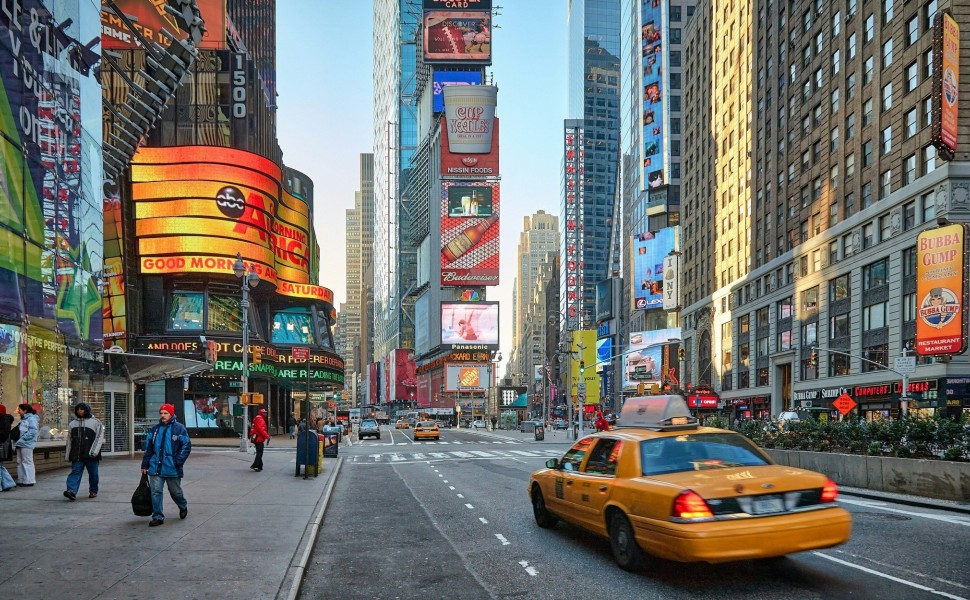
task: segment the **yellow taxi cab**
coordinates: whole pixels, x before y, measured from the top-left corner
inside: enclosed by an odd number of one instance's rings
[[[403,419],[398,419],[395,424],[395,428],[398,429],[409,429],[410,426],[407,420]]]
[[[440,430],[436,422],[432,421],[420,421],[415,424],[413,436],[415,441],[422,439],[429,439],[440,440]]]
[[[530,477],[528,491],[537,525],[550,529],[561,519],[609,539],[615,561],[622,569],[636,570],[647,554],[674,561],[715,563],[782,556],[791,553],[836,546],[850,539],[851,514],[836,505],[837,485],[823,474],[777,464],[749,439],[733,431],[698,426],[680,395],[631,398],[625,402],[617,429],[591,435],[576,442],[560,459],[551,459]]]

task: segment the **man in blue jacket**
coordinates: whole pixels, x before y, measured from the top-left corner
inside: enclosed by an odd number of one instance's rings
[[[181,479],[183,475],[183,466],[191,451],[191,444],[186,428],[175,417],[173,404],[163,404],[159,411],[160,416],[159,423],[152,427],[146,437],[144,445],[145,451],[142,463],[142,474],[148,474],[152,495],[153,514],[149,526],[154,527],[162,525],[165,518],[162,511],[163,499],[163,485],[167,485],[170,495],[179,508],[179,517],[184,520],[187,515],[187,502],[181,488]]]

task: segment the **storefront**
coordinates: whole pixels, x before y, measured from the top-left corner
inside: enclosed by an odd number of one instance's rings
[[[895,418],[900,415],[900,400],[902,389],[901,380],[897,382],[853,387],[849,394],[859,405],[857,409],[861,417],[867,420]],[[908,396],[910,400],[909,413],[913,415],[933,416],[938,408],[942,408],[945,404],[939,397],[940,380],[936,379],[910,381],[908,387]],[[833,419],[837,416],[837,412],[833,410]]]
[[[706,416],[714,415],[720,407],[720,399],[717,393],[710,389],[706,388],[695,388],[687,397],[687,403],[689,408],[694,415],[702,419]]]
[[[953,418],[957,418],[962,414],[966,414],[970,413],[970,377],[949,377],[945,379],[945,399],[941,400],[945,403],[945,414]]]
[[[771,417],[770,396],[756,396],[732,399],[729,404],[726,401],[726,407],[733,411],[732,416],[734,420],[753,419],[767,419]]]

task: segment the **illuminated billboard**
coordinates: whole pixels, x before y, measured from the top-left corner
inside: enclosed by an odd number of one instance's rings
[[[310,265],[314,249],[310,240],[310,209],[302,199],[281,189],[281,172],[278,166],[266,158],[240,150],[203,146],[140,148],[132,162],[131,173],[135,228],[141,273],[146,274],[198,273],[230,274],[238,252],[262,279],[277,286],[277,292],[284,295],[333,303],[333,291],[311,283]]]
[[[392,393],[391,401],[413,401],[416,392],[417,380],[415,371],[416,367],[412,352],[407,349],[395,349],[391,354],[388,361],[390,369],[388,380]]]
[[[170,46],[170,40],[162,31],[180,40],[188,40],[188,32],[181,30],[173,17],[165,11],[165,3],[157,0],[114,0],[114,5],[133,22],[137,31],[149,42],[158,44],[164,47]],[[226,49],[226,0],[196,0],[202,18],[205,24],[205,32],[199,45],[200,49],[217,50]],[[112,10],[101,10],[101,45],[103,49],[123,50],[140,48],[140,44],[121,19]]]
[[[662,382],[664,377],[663,348],[674,339],[676,344],[680,342],[681,330],[677,328],[660,330],[636,332],[631,334],[629,346],[623,358],[623,388],[632,388],[641,383],[650,384]]]
[[[960,40],[960,27],[949,12],[937,12],[934,25],[933,71],[933,98],[932,102],[934,110],[931,139],[943,158],[950,160],[954,157],[957,146],[958,123]]]
[[[582,237],[581,216],[584,211],[584,188],[582,175],[585,168],[585,136],[581,121],[567,121],[564,131],[564,180],[565,208],[564,212],[561,253],[565,260],[562,265],[561,286],[560,292],[565,306],[565,328],[571,330],[578,329],[583,300],[581,291],[584,285],[580,251],[582,247]]]
[[[963,353],[967,347],[966,329],[967,315],[967,226],[963,224],[952,224],[922,231],[917,238],[917,287],[916,291],[917,313],[915,336],[916,353],[925,356],[943,356]]]
[[[499,182],[480,181],[452,182],[442,182],[440,205],[441,231],[441,285],[450,286],[499,285],[499,252],[500,248],[499,229]],[[473,197],[480,199],[479,210],[489,210],[488,216],[467,214],[462,216],[451,216],[453,211],[464,211],[466,195],[468,197],[467,208],[471,213],[471,201]],[[459,188],[456,194],[452,194],[451,187]],[[452,205],[453,195],[457,202],[457,206]]]
[[[442,92],[444,87],[455,85],[482,85],[483,79],[481,71],[461,71],[435,70],[433,77],[433,94],[432,107],[434,112],[440,112],[444,110],[443,96]]]
[[[474,153],[464,152],[459,148],[452,148],[447,135],[441,135],[441,175],[446,178],[456,178],[469,179],[495,177],[499,175],[499,118],[494,118],[492,127],[490,147],[488,153]],[[447,128],[446,119],[442,116],[442,131]]]
[[[446,367],[445,392],[466,392],[484,391],[491,386],[492,364],[448,363]]]
[[[499,343],[499,304],[495,302],[472,303],[468,302],[441,303],[441,323],[442,329],[441,344],[449,347],[454,350],[487,350],[497,348]]]
[[[578,356],[580,360],[570,360],[570,392],[574,401],[580,404],[598,404],[600,399],[600,387],[601,377],[597,374],[595,366],[597,362],[597,342],[595,330],[581,330],[572,332],[572,338],[571,351],[574,356]],[[581,382],[585,384],[585,391],[577,384]],[[583,368],[581,373],[581,360]]]
[[[596,371],[600,372],[611,365],[610,361],[613,357],[612,337],[607,337],[605,338],[600,338],[596,340],[596,353],[597,363],[601,363],[596,367]]]
[[[448,217],[491,217],[493,213],[493,201],[492,194],[493,188],[489,186],[468,186],[455,184],[448,187]]]
[[[104,262],[103,276],[104,284],[102,296],[103,350],[127,351],[127,326],[126,293],[124,266],[124,239],[121,198],[116,185],[106,183],[104,187],[103,210]]]
[[[638,310],[655,309],[663,308],[664,274],[664,259],[676,249],[677,227],[669,227],[654,233],[648,232],[633,236],[633,284],[634,308]]]
[[[428,63],[443,62],[460,62],[490,64],[492,59],[491,44],[491,11],[425,10],[423,17],[424,34],[423,39],[424,62]]]
[[[643,1],[641,5],[641,40],[642,94],[643,180],[646,188],[655,188],[664,185],[663,145],[663,73],[662,56],[663,52],[662,35],[662,3]]]

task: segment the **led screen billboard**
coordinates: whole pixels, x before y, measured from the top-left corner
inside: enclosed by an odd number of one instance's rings
[[[181,30],[174,18],[164,10],[165,3],[157,0],[114,0],[114,5],[132,21],[139,34],[149,42],[167,47],[171,42],[162,31],[180,40],[188,39],[188,32]],[[226,48],[226,0],[196,0],[202,18],[205,24],[205,32],[199,45],[200,49],[217,50]],[[123,21],[112,10],[102,9],[101,14],[101,44],[103,49],[124,50],[141,48],[141,44]]]
[[[459,303],[441,303],[441,321],[442,327],[441,344],[456,350],[490,349],[497,348],[499,343],[499,304],[495,302],[486,302],[478,303],[463,302]]]
[[[664,119],[662,85],[663,87],[663,47],[661,34],[662,30],[662,3],[642,1],[641,6],[641,59],[643,92],[642,96],[643,154],[643,179],[646,188],[655,188],[664,185],[663,144],[663,123]]]
[[[596,362],[600,364],[596,367],[597,372],[601,371],[605,367],[610,365],[609,361],[613,356],[612,337],[608,337],[604,338],[596,339]]]
[[[941,11],[936,13],[934,25],[934,42],[930,61],[933,67],[933,95],[932,106],[934,110],[931,139],[942,157],[951,161],[957,149],[959,85],[960,43],[960,29],[957,22],[950,13]]]
[[[430,340],[429,331],[431,326],[430,321],[430,293],[426,290],[422,295],[418,297],[414,304],[415,320],[414,324],[415,340],[415,352],[420,356],[430,350]]]
[[[442,182],[440,205],[441,225],[441,284],[448,286],[499,285],[499,251],[500,247],[499,232],[499,183],[490,181],[451,182]],[[464,214],[465,206],[471,213],[471,201],[474,196],[480,201],[479,210],[488,211],[488,216]],[[457,188],[456,194],[451,192],[452,186]],[[464,216],[452,216],[453,211]]]
[[[435,70],[433,77],[433,94],[432,107],[434,112],[440,112],[444,110],[443,95],[443,88],[447,86],[458,85],[481,85],[483,80],[481,71],[463,71]]]
[[[485,11],[426,10],[423,17],[424,29],[423,41],[424,59],[425,63],[446,62],[458,62],[490,64],[492,59],[491,44],[491,12]]]
[[[630,341],[627,351],[623,358],[623,388],[632,388],[641,383],[651,384],[661,382],[663,378],[663,346],[672,340],[679,342],[681,331],[678,327],[661,330],[635,332],[630,335]]]
[[[669,227],[654,233],[647,232],[634,236],[633,243],[633,260],[634,280],[633,284],[634,308],[638,310],[663,308],[663,292],[664,288],[663,271],[664,258],[672,251],[676,249],[677,228]]]
[[[493,201],[492,194],[493,188],[489,186],[471,186],[461,185],[457,183],[448,187],[448,217],[491,217],[493,213]]]
[[[332,290],[311,283],[310,267],[313,249],[310,242],[310,209],[302,199],[281,189],[281,170],[272,161],[252,153],[233,149],[204,146],[140,148],[132,162],[131,173],[135,228],[141,273],[148,274],[191,273],[230,274],[238,252],[262,279],[277,286],[277,292],[288,296],[321,300],[333,304]]]
[[[483,391],[491,387],[491,380],[492,364],[448,363],[446,369],[445,392]]]

